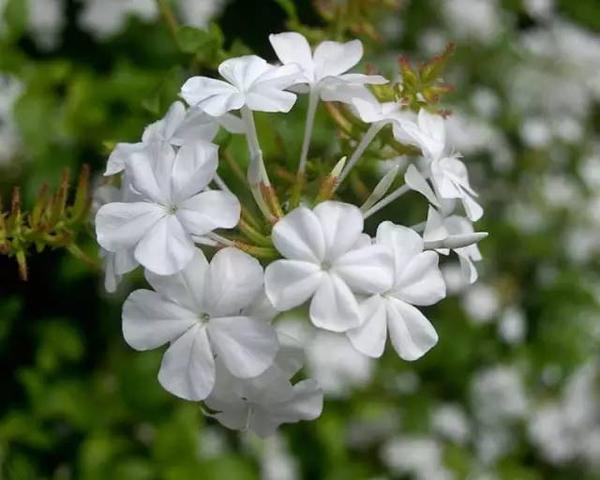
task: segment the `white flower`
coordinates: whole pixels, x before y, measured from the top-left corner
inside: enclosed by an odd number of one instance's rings
[[[244,128],[240,119],[230,114],[219,117],[213,117],[196,108],[187,109],[182,102],[177,101],[172,104],[164,117],[146,127],[143,134],[141,143],[118,143],[109,157],[105,174],[107,176],[117,174],[124,170],[126,163],[132,154],[142,151],[154,141],[165,142],[178,147],[199,141],[211,142],[217,134],[220,125],[232,133],[244,133]]]
[[[406,183],[412,189],[421,193],[435,206],[439,206],[445,202],[452,204],[454,200],[460,200],[470,220],[475,221],[479,220],[483,214],[483,208],[474,200],[478,195],[470,186],[467,169],[457,154],[447,155],[446,134],[444,120],[441,116],[431,114],[424,109],[420,109],[417,123],[401,119],[393,122],[394,135],[398,140],[412,144],[420,148],[427,161],[427,170],[425,176],[413,166],[409,167],[405,176]],[[434,188],[433,192],[426,181],[430,178]]]
[[[384,221],[378,228],[376,242],[392,250],[394,254],[393,262],[395,272],[394,285],[382,295],[373,295],[361,303],[361,312],[365,320],[362,327],[346,332],[354,347],[363,353],[372,357],[379,357],[383,353],[388,329],[393,346],[401,358],[408,360],[417,360],[437,343],[438,337],[433,327],[427,319],[414,305],[424,306],[431,305],[444,298],[446,291],[444,282],[438,266],[438,254],[431,251],[423,251],[424,245],[423,239],[413,230]]]
[[[217,360],[215,388],[205,402],[208,407],[217,412],[211,415],[227,428],[245,431],[251,431],[262,437],[272,435],[281,424],[315,419],[321,414],[323,403],[323,394],[315,380],[303,380],[292,386],[289,380],[302,366],[302,353],[300,349],[282,345],[273,365],[261,375],[251,379],[239,379],[228,373],[221,362]]]
[[[344,43],[325,41],[319,44],[313,53],[309,44],[304,36],[296,32],[285,32],[283,33],[270,35],[269,39],[280,61],[285,65],[297,65],[302,69],[297,83],[307,83],[310,89],[317,91],[322,99],[326,101],[341,101],[349,103],[354,96],[363,92],[365,84],[380,84],[387,83],[386,79],[378,75],[350,74],[346,72],[358,64],[363,54],[363,45],[358,39]]]
[[[444,241],[461,238],[474,233],[474,229],[472,223],[466,218],[456,215],[449,216],[444,218],[436,209],[429,207],[428,217],[423,235],[425,242]],[[483,258],[476,243],[466,246],[452,249],[458,256],[463,276],[469,283],[473,283],[477,280],[478,274],[474,263],[479,261]],[[448,255],[450,249],[446,248],[436,248],[436,251],[444,255]]]
[[[133,188],[141,198],[132,203],[116,202],[107,204],[100,208],[96,217],[96,230],[98,242],[105,249],[112,252],[133,249],[135,258],[141,265],[157,274],[168,275],[182,270],[192,259],[195,249],[192,236],[202,236],[218,228],[234,228],[239,221],[240,205],[236,197],[229,193],[221,191],[203,191],[214,176],[217,166],[217,145],[199,142],[181,148],[176,154],[171,146],[161,143],[151,145],[143,151],[133,155],[127,165],[127,173]]]
[[[312,211],[305,207],[299,207],[280,220],[273,228],[272,237],[275,247],[286,258],[272,263],[266,268],[265,281],[266,294],[277,309],[284,311],[300,305],[312,298],[309,311],[312,323],[317,327],[336,332],[342,332],[361,325],[361,318],[355,294],[373,294],[387,290],[392,282],[391,254],[384,246],[366,245],[362,236],[363,220],[360,210],[353,205],[328,200],[316,206]]]
[[[82,29],[91,33],[96,39],[103,40],[110,38],[124,29],[129,16],[134,16],[146,21],[151,21],[158,17],[159,11],[155,1],[151,0],[84,0],[84,5],[78,17],[78,23]]]
[[[224,8],[228,0],[204,0],[200,1],[196,0],[179,0],[178,3],[179,10],[181,11],[181,17],[186,25],[189,25],[204,29],[208,26],[209,22],[219,14]]]
[[[58,46],[61,34],[66,24],[65,3],[63,0],[24,0],[27,16],[27,28],[33,37],[37,45],[44,50],[51,50]]]
[[[230,111],[240,109],[245,106],[254,111],[275,112],[289,112],[296,100],[296,95],[284,90],[296,82],[299,68],[295,65],[281,66],[274,66],[269,64],[263,59],[254,55],[230,58],[219,65],[219,73],[226,81],[200,76],[193,77],[187,80],[181,90],[181,95],[190,105],[198,107],[207,113],[214,116],[220,116]]]
[[[209,395],[215,384],[215,355],[219,358],[229,372],[237,377],[246,378],[258,376],[271,366],[279,347],[276,332],[264,319],[248,316],[245,312],[261,294],[263,282],[263,271],[258,261],[245,253],[233,248],[226,248],[216,253],[209,265],[201,251],[196,249],[193,259],[181,273],[170,276],[160,276],[147,271],[146,278],[156,291],[138,290],[130,294],[123,307],[123,334],[128,344],[138,350],[154,349],[168,342],[170,346],[164,354],[158,378],[164,388],[179,397],[190,400],[202,400]]]
[[[421,109],[418,114],[417,122],[406,120],[394,124],[394,136],[399,140],[416,146],[422,150],[424,156],[429,160],[435,160],[442,157],[446,148],[446,132],[443,117],[429,113],[426,109]]]

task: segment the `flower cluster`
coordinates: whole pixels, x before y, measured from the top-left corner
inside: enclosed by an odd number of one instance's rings
[[[425,109],[411,113],[399,101],[381,102],[370,88],[388,83],[382,76],[347,73],[362,59],[362,44],[356,40],[345,43],[324,41],[313,50],[299,33],[287,32],[269,37],[281,64],[275,66],[254,55],[228,59],[219,66],[220,79],[197,76],[186,81],[181,90],[182,101],[175,101],[163,119],[147,127],[140,143],[118,144],[109,159],[105,175],[120,178],[119,187],[103,187],[95,224],[106,265],[108,289],[115,290],[119,277],[141,265],[152,289],[133,291],[123,305],[123,334],[128,344],[141,351],[167,345],[158,376],[159,383],[172,394],[190,401],[204,401],[204,411],[227,427],[268,435],[281,424],[317,418],[322,410],[323,394],[315,380],[294,381],[303,364],[302,344],[277,329],[276,316],[305,305],[313,328],[344,337],[359,353],[375,358],[382,356],[388,336],[401,359],[417,360],[438,342],[436,331],[419,307],[434,305],[446,296],[446,287],[438,266],[440,255],[456,252],[469,283],[478,277],[473,263],[481,258],[476,243],[487,234],[475,232],[471,222],[479,219],[483,212],[470,185],[465,162],[447,146],[444,118]],[[284,190],[270,181],[252,112],[288,113],[302,92],[308,94],[307,120],[295,187],[284,202],[279,200]],[[315,199],[305,192],[311,135],[319,101],[341,102],[369,127],[349,159],[342,159],[322,181]],[[422,159],[406,168],[405,184],[388,193],[394,183],[398,167],[384,176],[363,205],[350,204],[338,190],[374,139],[385,128],[391,131],[395,140],[422,152]],[[257,210],[241,202],[219,174],[219,146],[214,142],[220,128],[246,137],[249,152],[247,183]],[[430,204],[427,220],[413,228],[382,220],[372,238],[364,229],[365,220],[411,190],[422,194]]]

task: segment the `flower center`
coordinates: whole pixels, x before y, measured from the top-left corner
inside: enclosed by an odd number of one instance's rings
[[[198,317],[198,321],[203,324],[207,323],[210,319],[210,315],[208,313],[202,312],[204,313],[200,313]]]
[[[323,261],[321,264],[322,271],[323,270],[328,271],[332,266],[331,262],[327,261]]]

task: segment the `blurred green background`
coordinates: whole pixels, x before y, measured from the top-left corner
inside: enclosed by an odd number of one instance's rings
[[[274,479],[600,479],[600,114],[600,3],[596,0],[404,0],[396,11],[385,9],[381,0],[362,0],[379,40],[363,35],[367,61],[391,77],[397,70],[396,59],[401,53],[416,61],[428,59],[451,41],[458,45],[446,78],[456,89],[443,102],[453,113],[449,121],[451,142],[464,156],[486,212],[478,229],[491,232],[481,246],[480,281],[470,288],[461,283],[452,260],[443,264],[451,296],[427,313],[441,336],[439,344],[419,362],[403,363],[391,350],[377,363],[352,352],[338,337],[322,335],[307,350],[307,371],[320,382],[328,395],[323,415],[315,422],[284,426],[276,437],[265,440],[228,431],[203,417],[198,406],[168,396],[155,380],[162,352],[135,353],[121,339],[120,306],[141,275],[131,275],[114,296],[104,294],[101,275],[60,250],[31,257],[29,282],[19,282],[15,260],[0,256],[0,479]],[[147,124],[161,116],[185,78],[198,70],[211,71],[220,31],[208,26],[213,19],[220,27],[226,48],[238,53],[252,50],[273,61],[267,34],[287,30],[285,3],[268,0],[181,0],[172,3],[180,21],[211,32],[193,54],[173,41],[152,0],[0,0],[0,194],[6,205],[13,185],[20,184],[28,206],[43,182],[56,187],[63,169],[89,163],[98,177],[116,141],[136,141]],[[302,141],[304,104],[291,115],[258,122],[267,138],[265,150],[284,143],[294,159]],[[314,140],[317,153],[340,149],[332,126],[322,110]],[[421,220],[426,210],[417,199],[388,208],[379,218]],[[329,1],[294,1],[301,23],[313,28],[324,26],[317,10]],[[284,319],[291,329],[302,335],[301,320]],[[95,252],[90,229],[84,248]]]

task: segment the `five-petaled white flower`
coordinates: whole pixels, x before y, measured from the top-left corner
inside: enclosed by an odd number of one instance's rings
[[[483,209],[475,199],[478,195],[470,186],[467,169],[457,154],[447,154],[445,125],[444,120],[441,116],[429,113],[424,109],[420,109],[417,123],[404,120],[394,122],[394,133],[397,139],[411,143],[420,147],[428,163],[425,176],[414,167],[409,168],[405,177],[406,182],[412,189],[421,193],[435,206],[439,206],[445,202],[460,200],[466,213],[470,220],[475,221],[479,220],[483,214]],[[433,187],[433,192],[427,183],[427,177],[431,180]]]
[[[244,311],[260,298],[263,282],[263,271],[258,261],[242,251],[232,248],[227,248],[217,252],[209,265],[201,250],[196,250],[192,262],[180,273],[170,276],[160,276],[147,271],[146,278],[155,290],[137,290],[128,297],[123,308],[123,334],[128,344],[138,350],[153,349],[167,343],[171,343],[164,355],[158,377],[161,384],[165,389],[182,398],[190,400],[201,400],[206,398],[213,389],[215,382],[215,355],[219,358],[229,372],[236,377],[248,378],[260,375],[271,366],[279,348],[277,334],[266,320],[247,315]]]
[[[216,364],[216,381],[214,389],[205,401],[206,405],[217,413],[210,414],[223,425],[231,429],[253,432],[261,437],[266,437],[274,433],[282,423],[293,423],[303,420],[314,420],[321,414],[323,403],[323,391],[313,379],[303,380],[292,386],[289,379],[302,367],[302,349],[283,344],[272,366],[258,377],[247,379],[239,379],[230,374],[218,358]]]
[[[432,242],[456,239],[475,233],[472,223],[466,218],[456,215],[444,217],[435,209],[430,206],[423,236],[424,242]],[[482,257],[477,244],[473,244],[462,247],[452,249],[458,256],[462,272],[465,279],[472,284],[478,279],[478,273],[474,263],[480,261]],[[436,248],[436,251],[444,255],[449,255],[450,248]]]
[[[432,251],[423,251],[423,239],[413,230],[387,221],[380,224],[377,231],[376,243],[386,246],[394,252],[394,265],[395,275],[393,287],[381,294],[371,296],[361,303],[361,312],[365,322],[359,328],[346,332],[354,347],[363,353],[372,357],[379,357],[383,353],[388,331],[393,345],[400,357],[410,361],[418,359],[437,343],[438,337],[434,328],[427,319],[414,305],[424,306],[433,304],[444,298],[446,291],[445,284],[438,266],[438,254]]]
[[[361,325],[361,317],[355,294],[372,294],[384,292],[391,287],[393,274],[391,252],[382,245],[365,245],[363,232],[363,219],[360,210],[354,205],[339,202],[327,201],[318,205],[312,210],[305,207],[299,207],[281,219],[273,228],[272,237],[275,247],[286,258],[272,263],[266,268],[265,279],[266,294],[277,309],[284,311],[300,305],[312,298],[309,311],[312,323],[317,327],[336,332],[342,332]]]
[[[296,94],[284,90],[296,82],[299,69],[296,65],[278,66],[270,65],[263,59],[255,55],[250,55],[228,59],[219,65],[219,74],[228,81],[199,76],[193,77],[187,80],[181,90],[181,96],[191,105],[196,106],[207,113],[214,116],[220,116],[232,110],[238,110],[245,106],[254,111],[275,112],[288,112],[296,101]]]
[[[96,230],[98,243],[109,252],[133,249],[135,258],[141,265],[157,274],[168,275],[182,270],[192,259],[195,249],[192,236],[202,236],[218,228],[233,228],[238,224],[240,213],[240,203],[234,195],[221,191],[203,191],[215,174],[217,166],[217,145],[201,142],[181,147],[176,154],[170,145],[158,142],[149,146],[141,152],[133,154],[127,164],[127,175],[134,190],[138,193],[140,198],[131,203],[119,202],[110,203],[101,207],[96,216]]]
[[[153,142],[165,142],[178,147],[195,142],[199,140],[210,142],[213,140],[221,126],[231,133],[244,133],[244,128],[241,119],[231,114],[227,114],[219,117],[213,117],[196,108],[187,109],[182,102],[176,101],[171,106],[163,118],[147,126],[143,134],[141,142],[135,143],[118,143],[109,157],[104,175],[108,176],[117,174],[123,171],[128,160],[133,154],[141,151]]]
[[[270,35],[269,39],[280,61],[285,65],[298,65],[301,69],[297,84],[308,84],[309,88],[317,92],[324,101],[339,101],[349,103],[355,96],[363,93],[365,84],[383,84],[388,82],[383,76],[345,73],[360,62],[363,54],[363,45],[358,39],[344,43],[325,41],[319,44],[313,53],[309,44],[304,36],[296,32],[286,32]]]

